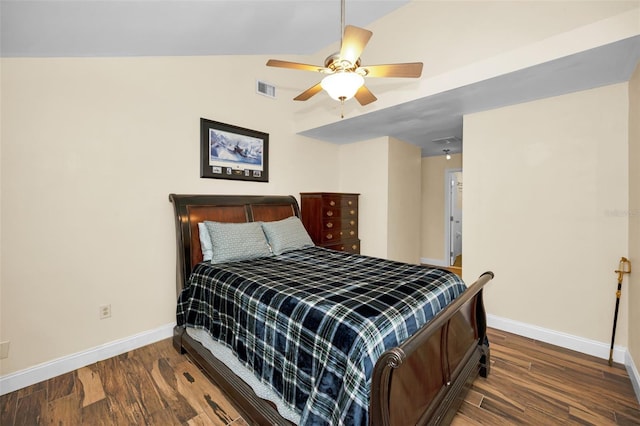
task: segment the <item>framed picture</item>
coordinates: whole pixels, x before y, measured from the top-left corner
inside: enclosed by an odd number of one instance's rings
[[[201,118],[201,165],[200,170],[202,178],[211,178],[263,182],[268,182],[268,151],[269,135],[266,133]]]

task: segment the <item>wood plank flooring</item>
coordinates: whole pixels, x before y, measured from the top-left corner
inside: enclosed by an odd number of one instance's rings
[[[1,414],[0,425],[174,425],[225,425],[242,426],[247,424],[214,384],[186,357],[177,353],[172,346],[170,338],[151,345],[97,363],[0,397]]]
[[[491,355],[491,372],[487,379],[477,378],[453,422],[453,426],[480,425],[640,425],[640,408],[625,367],[618,363],[609,368],[608,361],[505,332],[489,329],[489,336]]]
[[[1,425],[199,425],[247,425],[216,386],[211,383],[189,359],[177,353],[168,339],[28,387],[0,397]],[[640,425],[640,408],[625,370],[621,365],[608,366],[606,361],[500,331],[490,330],[492,369],[488,379],[477,378],[453,422],[454,426],[527,424],[536,425]]]

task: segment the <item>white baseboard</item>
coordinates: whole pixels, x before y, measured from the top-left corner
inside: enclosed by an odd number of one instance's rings
[[[495,316],[496,315],[487,315],[487,325],[490,327],[527,337],[554,345],[580,352],[600,358],[608,360],[611,345],[609,344],[587,339],[521,322]],[[640,375],[628,349],[620,346],[613,346],[613,360],[625,365],[638,402],[640,402]]]
[[[164,326],[92,348],[88,350],[67,356],[20,371],[0,377],[0,396],[8,393],[100,361],[158,341],[172,336],[175,322]],[[595,341],[492,315],[487,315],[488,326],[494,328],[598,357],[607,360],[610,346],[605,343]],[[640,403],[640,375],[629,352],[626,348],[615,346],[613,357],[614,361],[624,363],[632,383],[636,395]]]
[[[491,315],[487,315],[487,320],[488,326],[494,328],[509,332],[569,349],[604,359],[609,359],[610,344],[605,343],[592,340],[520,322]],[[613,357],[613,361],[625,364],[625,354],[628,352],[626,347],[614,346]]]
[[[449,266],[446,261],[447,260],[441,259],[420,258],[421,265],[422,264],[431,265],[441,267],[445,267]]]
[[[487,325],[493,328],[509,332],[544,342],[604,359],[609,359],[610,344],[600,342],[524,323],[487,314]],[[625,365],[637,398],[640,403],[640,375],[627,348],[618,346],[614,346],[613,357],[614,361]]]
[[[172,336],[175,323],[171,323],[163,326],[86,350],[57,359],[23,370],[0,377],[0,396],[31,385],[77,369],[127,352]]]
[[[640,403],[640,374],[637,368],[629,351],[627,350],[625,363],[627,371],[632,383],[632,385],[639,403]]]

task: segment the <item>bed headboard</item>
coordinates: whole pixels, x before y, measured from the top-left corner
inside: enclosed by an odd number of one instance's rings
[[[177,283],[176,288],[178,293],[182,290],[191,273],[193,267],[202,260],[202,256],[198,228],[198,223],[207,220],[211,221],[236,223],[258,221],[274,221],[284,219],[291,216],[300,216],[300,210],[296,199],[292,196],[263,196],[241,195],[199,195],[169,194],[169,200],[174,204],[176,235]]]

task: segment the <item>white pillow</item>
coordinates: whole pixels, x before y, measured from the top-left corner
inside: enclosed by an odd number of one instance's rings
[[[204,261],[210,261],[212,258],[213,251],[212,247],[211,238],[209,233],[204,222],[198,223],[200,243],[201,247],[202,256]]]
[[[272,249],[274,254],[278,255],[289,251],[314,246],[314,244],[299,218],[294,215],[283,220],[271,222],[262,222],[262,228]]]
[[[210,235],[212,247],[212,264],[219,263],[253,259],[272,255],[269,245],[259,222],[237,223],[225,223],[206,221],[204,223]]]

